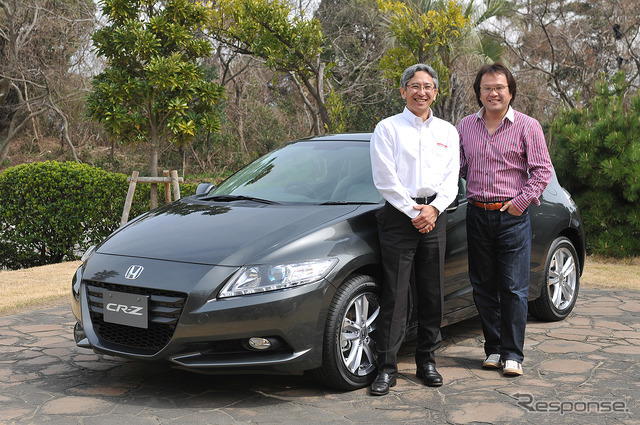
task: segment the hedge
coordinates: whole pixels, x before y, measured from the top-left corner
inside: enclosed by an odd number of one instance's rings
[[[0,176],[0,268],[15,269],[55,263],[78,258],[87,247],[101,241],[119,226],[128,187],[127,176],[119,173],[112,173],[84,164],[50,161],[19,165],[5,170]],[[149,210],[149,185],[138,184],[129,217],[132,218]],[[180,189],[184,196],[195,191],[195,185],[186,185]]]

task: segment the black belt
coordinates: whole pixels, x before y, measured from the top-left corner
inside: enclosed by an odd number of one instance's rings
[[[436,199],[437,195],[433,195],[431,196],[427,197],[423,197],[411,198],[418,204],[428,205],[429,204]]]

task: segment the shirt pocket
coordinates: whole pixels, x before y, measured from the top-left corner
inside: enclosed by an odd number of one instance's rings
[[[451,154],[451,148],[449,144],[445,141],[443,142],[436,142],[436,143],[432,150],[434,158],[432,165],[435,169],[444,170],[449,162]]]

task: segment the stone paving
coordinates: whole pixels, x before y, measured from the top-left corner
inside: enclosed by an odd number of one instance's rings
[[[481,328],[477,318],[444,328],[444,345],[438,352],[438,367],[446,383],[440,388],[427,388],[416,379],[411,342],[402,347],[401,379],[388,396],[372,398],[365,389],[349,392],[336,392],[321,386],[306,376],[232,375],[204,375],[172,369],[165,364],[144,363],[103,356],[75,346],[72,335],[74,320],[67,302],[47,309],[0,317],[0,424],[221,424],[456,424],[478,423],[509,424],[640,424],[640,291],[608,291],[582,288],[575,311],[565,321],[549,323],[529,319],[525,349],[524,376],[505,378],[499,371],[483,370],[480,366],[483,357]]]

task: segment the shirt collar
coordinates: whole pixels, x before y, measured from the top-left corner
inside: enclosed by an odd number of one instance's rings
[[[434,117],[433,112],[430,108],[429,113],[429,118],[425,121],[423,121],[421,117],[419,117],[414,114],[405,106],[402,116],[409,122],[414,125],[418,127],[422,126],[424,124],[430,124],[433,120]]]
[[[513,123],[515,118],[515,113],[514,109],[510,106],[509,106],[508,110],[503,119],[503,121],[506,117],[509,121]],[[477,115],[476,113],[478,119],[482,119],[483,117],[484,110],[484,106],[478,111]]]

